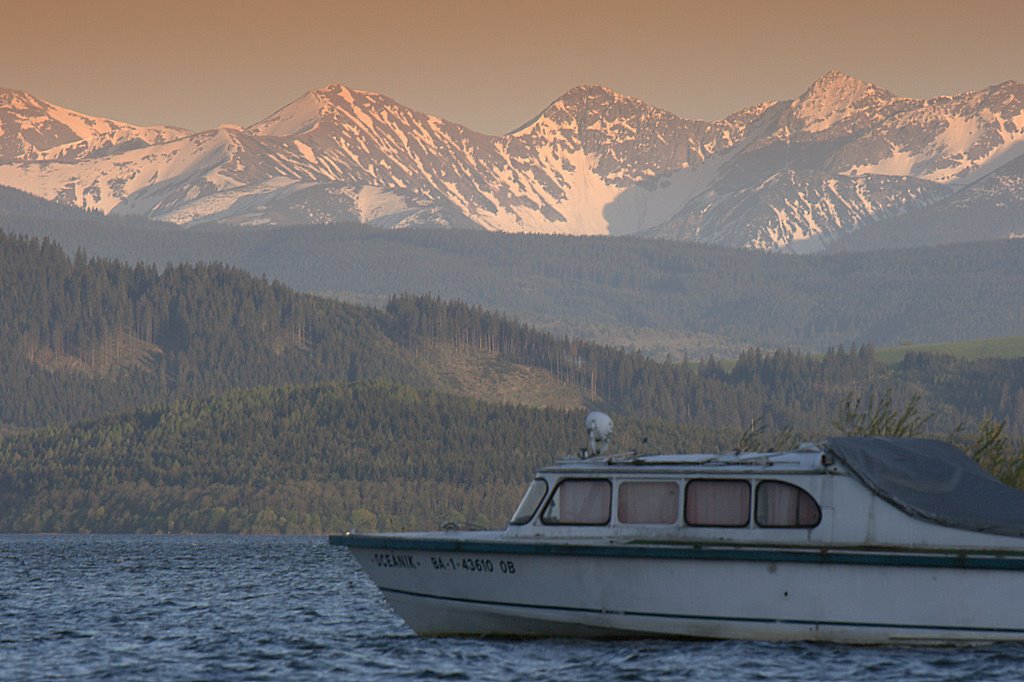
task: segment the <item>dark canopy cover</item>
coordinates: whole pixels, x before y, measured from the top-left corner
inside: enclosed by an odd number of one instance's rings
[[[950,527],[1005,535],[1024,536],[1024,492],[999,482],[959,449],[941,441],[921,439],[874,437],[842,437],[828,439],[824,444],[825,450],[847,465],[858,479],[878,495],[909,515]]]

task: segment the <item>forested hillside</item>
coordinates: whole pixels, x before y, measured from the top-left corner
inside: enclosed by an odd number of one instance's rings
[[[227,392],[216,398],[183,401],[113,417],[0,437],[0,532],[185,532],[324,533],[357,528],[364,530],[436,529],[448,522],[486,527],[502,526],[536,467],[573,454],[583,445],[582,412],[493,404],[401,386],[359,382],[288,388],[260,388]],[[794,446],[797,440],[823,438],[844,425],[828,425],[798,434],[781,429],[726,427],[706,430],[687,423],[641,420],[616,414],[615,451],[665,452],[686,451],[718,452],[741,447]],[[965,434],[934,432],[921,411],[913,413],[919,432],[954,438],[970,450],[982,439],[991,451],[981,461],[1012,483],[1022,484],[1020,444],[985,442],[985,433],[1007,440],[990,424]]]
[[[823,351],[832,346],[869,343],[877,346],[1024,335],[1024,307],[1018,304],[1024,285],[1024,240],[863,253],[805,256],[757,253],[703,245],[631,238],[587,238],[494,234],[465,230],[413,229],[385,231],[352,224],[248,230],[244,235],[213,225],[188,229],[134,219],[69,212],[58,215],[48,206],[31,207],[34,199],[0,187],[0,207],[13,206],[6,216],[0,209],[0,230],[56,239],[70,251],[85,246],[90,254],[151,263],[219,261],[274,278],[296,289],[381,305],[395,292],[427,294],[479,304],[559,333],[643,350],[660,358],[668,351],[679,357],[735,356],[747,346]]]
[[[221,265],[135,266],[63,253],[54,243],[0,235],[0,468],[0,530],[325,532],[355,525],[428,529],[449,520],[500,524],[534,466],[579,447],[583,406],[609,411],[618,423],[617,447],[669,451],[698,447],[713,450],[828,436],[852,399],[891,399],[893,406],[915,404],[928,433],[981,432],[1003,423],[1001,437],[1024,436],[1024,359],[972,360],[910,352],[896,365],[878,362],[871,346],[831,349],[819,357],[792,351],[746,351],[729,369],[713,359],[692,363],[657,361],[643,354],[555,336],[475,306],[431,297],[394,296],[382,310],[317,298]],[[541,387],[528,402],[499,385],[515,372]],[[465,366],[485,366],[494,376],[466,374]],[[497,382],[481,392],[484,379]]]
[[[357,383],[230,392],[212,400],[177,402],[161,408],[0,439],[0,531],[195,532],[322,533],[375,525],[381,529],[437,528],[448,520],[485,526],[503,523],[536,467],[577,450],[584,442],[580,437],[582,413],[488,404],[404,387]],[[639,445],[641,433],[654,442],[705,445],[689,431],[661,424],[643,425],[624,417],[619,422],[619,443]]]
[[[98,416],[188,396],[212,395],[231,388],[270,385],[295,385],[332,380],[388,380],[419,387],[447,388],[444,371],[425,350],[441,345],[456,354],[490,356],[510,365],[535,368],[548,383],[569,388],[586,404],[615,412],[686,423],[705,428],[741,425],[756,419],[807,430],[828,422],[836,405],[847,395],[890,389],[899,397],[922,394],[923,406],[936,412],[943,428],[991,414],[1018,430],[1024,422],[1024,360],[966,361],[911,354],[892,368],[875,361],[871,347],[833,350],[818,358],[795,352],[745,352],[729,372],[713,359],[694,364],[656,361],[642,354],[554,336],[474,306],[427,297],[395,297],[383,311],[295,293],[287,288],[220,265],[182,265],[163,270],[65,254],[54,243],[0,236],[0,314],[5,323],[0,331],[0,423],[23,427]]]
[[[29,426],[112,413],[181,396],[208,395],[234,387],[307,383],[335,379],[388,378],[417,384],[417,372],[377,328],[374,311],[294,293],[282,285],[258,279],[235,269],[214,265],[168,267],[162,272],[151,266],[130,267],[111,261],[87,258],[81,251],[72,260],[54,243],[0,236],[0,362],[0,424]]]
[[[746,350],[728,370],[713,358],[695,363],[659,362],[643,354],[552,336],[473,306],[426,297],[398,297],[388,303],[383,319],[388,336],[407,347],[432,338],[466,349],[483,349],[514,361],[545,368],[560,381],[577,387],[593,406],[614,412],[684,424],[707,429],[741,427],[759,419],[769,427],[790,428],[809,434],[822,431],[834,419],[838,406],[849,396],[890,394],[899,402],[918,396],[923,410],[932,415],[932,429],[946,429],[979,423],[986,416],[1007,422],[1009,432],[1024,434],[1024,358],[972,360],[910,352],[895,366],[878,362],[870,345],[844,351],[841,346],[818,356],[791,351],[763,352],[757,349]]]

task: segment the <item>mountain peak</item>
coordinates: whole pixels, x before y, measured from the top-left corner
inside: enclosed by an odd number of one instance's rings
[[[0,97],[4,98],[13,97],[21,95],[26,95],[27,93],[16,89],[0,86]]]
[[[375,92],[353,88],[341,83],[332,83],[313,90],[311,92],[322,97],[335,98],[340,98],[351,101],[355,96],[367,96],[384,97]]]
[[[591,102],[607,103],[612,102],[628,102],[642,106],[648,106],[643,102],[635,98],[623,95],[605,86],[594,84],[581,84],[572,88],[552,102],[551,106],[561,106],[572,109],[584,106]]]
[[[376,107],[396,104],[390,97],[374,92],[352,88],[340,83],[333,83],[308,91],[298,98],[264,119],[250,126],[246,129],[250,134],[286,137],[306,133],[313,129],[326,117],[331,116],[331,111],[341,109],[348,110],[371,109]]]
[[[620,96],[613,90],[605,86],[597,84],[581,84],[572,88],[564,94],[562,98],[581,96],[593,95],[602,96]]]
[[[1024,99],[1024,83],[1014,80],[1006,80],[1006,81],[990,87],[988,92],[999,94],[1006,94],[1019,100]]]
[[[890,92],[873,84],[859,79],[837,70],[830,70],[815,80],[799,99],[801,100],[826,98],[835,101],[839,100],[852,101],[869,96],[880,96],[888,98],[894,96]]]
[[[837,70],[830,70],[815,80],[807,90],[792,103],[791,107],[794,111],[798,120],[802,121],[807,132],[820,132],[838,122],[846,120],[857,113],[878,105],[894,98],[892,93],[871,83],[863,81]]]
[[[336,83],[311,91],[324,105],[326,110],[340,107],[347,110],[358,109],[369,110],[397,106],[405,108],[392,98],[379,92],[348,87],[340,83]]]
[[[136,136],[142,128],[110,119],[82,114],[50,103],[24,91],[0,87],[0,164],[12,161],[38,160],[50,154],[62,154],[61,149],[67,146],[89,140],[99,140],[97,145],[87,144],[79,148],[78,153],[88,154],[96,149],[122,142],[128,137]]]
[[[605,86],[593,84],[582,84],[573,87],[548,105],[538,118],[559,111],[566,112],[575,118],[590,115],[600,116],[606,114],[606,109],[611,106],[617,107],[620,116],[628,111],[639,113],[652,113],[656,112],[660,115],[675,116],[667,112],[662,111],[640,99],[619,93]]]
[[[869,85],[865,82],[840,70],[832,69],[823,74],[813,82],[812,87],[818,86],[825,87],[834,87],[838,85],[845,85],[849,84],[862,85]]]
[[[314,92],[320,93],[341,92],[351,92],[353,89],[344,84],[339,82],[330,83],[319,88],[314,89]]]
[[[560,120],[564,123],[589,118],[588,113],[600,114],[607,113],[608,106],[612,104],[627,104],[636,107],[648,107],[640,100],[622,95],[605,86],[593,84],[582,84],[571,88],[554,100],[536,116],[517,128],[509,132],[508,135],[529,134],[540,121]]]
[[[25,91],[14,89],[0,87],[0,107],[15,109],[46,109],[49,104]]]
[[[246,131],[251,134],[285,137],[302,133],[312,129],[319,121],[323,114],[325,106],[322,90],[309,90],[297,99],[291,102],[268,117],[248,127]]]

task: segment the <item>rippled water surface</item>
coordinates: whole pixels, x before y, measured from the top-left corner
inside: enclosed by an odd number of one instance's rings
[[[425,639],[416,637],[390,610],[344,549],[328,546],[324,538],[0,536],[0,678],[14,680],[61,679],[174,680],[348,679],[535,680],[792,680],[1023,679],[1024,646],[1004,645],[981,648],[883,648],[730,642]]]

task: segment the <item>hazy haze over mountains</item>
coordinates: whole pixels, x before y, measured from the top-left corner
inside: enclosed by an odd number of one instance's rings
[[[1024,230],[1024,85],[1010,81],[976,92],[921,100],[902,97],[834,70],[822,76],[795,100],[757,104],[716,122],[689,120],[596,85],[573,88],[522,127],[505,135],[492,136],[410,109],[381,94],[333,85],[312,91],[247,129],[232,126],[196,133],[165,127],[141,127],[72,112],[14,90],[0,90],[0,182],[53,200],[117,214],[136,214],[183,224],[214,220],[238,225],[327,223],[354,220],[384,227],[430,224],[502,231],[582,235],[633,234],[751,248],[814,251],[832,245],[859,248],[899,245],[1005,238]]]

